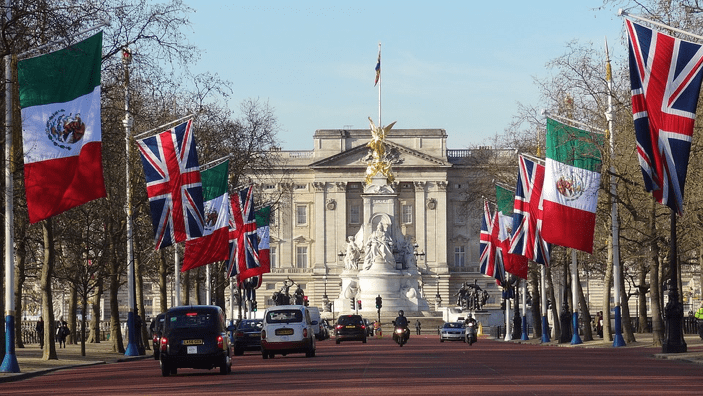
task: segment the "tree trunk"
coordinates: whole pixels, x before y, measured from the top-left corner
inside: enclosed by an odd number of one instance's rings
[[[117,245],[115,241],[116,237],[113,228],[112,222],[108,222],[109,229],[107,234],[111,236],[109,252],[110,252],[109,266],[110,270],[109,277],[110,324],[110,331],[113,348],[113,352],[117,352],[123,354],[125,353],[125,349],[122,336],[119,314],[119,302],[118,298],[119,282],[119,275],[120,267],[118,263],[118,256],[116,253],[116,247]]]
[[[53,275],[54,257],[53,240],[52,219],[50,218],[43,221],[42,225],[44,245],[44,254],[40,284],[42,295],[42,315],[46,317],[44,329],[44,347],[42,356],[42,360],[58,360],[56,351],[55,340],[55,324],[53,308],[53,300],[51,282]]]
[[[183,274],[182,281],[182,285],[183,299],[184,305],[186,305],[190,304],[190,295],[191,275],[190,277],[191,271],[187,271]]]
[[[88,307],[88,302],[87,293],[85,290],[81,297],[81,306],[83,314],[81,315],[80,338],[81,352],[81,356],[86,356],[86,322],[87,324],[86,315]],[[74,333],[77,334],[77,330],[74,330]]]
[[[534,337],[538,338],[542,337],[541,305],[541,295],[539,289],[539,273],[538,273],[540,264],[534,265],[532,269],[528,274],[529,278],[529,284],[532,304],[531,305],[531,309],[533,321]]]
[[[632,327],[632,323],[630,311],[629,306],[629,297],[625,290],[625,281],[623,271],[623,267],[624,266],[620,265],[620,275],[619,279],[620,279],[619,285],[616,286],[620,288],[620,294],[623,298],[621,305],[622,328],[624,341],[627,343],[631,343],[636,341]]]
[[[611,307],[610,303],[613,283],[613,258],[612,239],[609,239],[607,244],[608,248],[608,253],[604,279],[602,307],[603,321],[603,340],[613,341],[613,331],[611,325]]]
[[[25,238],[20,238],[17,242],[16,247],[15,286],[14,294],[16,314],[15,317],[15,344],[16,348],[24,348],[22,337],[22,313],[24,309],[23,304],[23,288],[26,278],[25,268],[26,266],[26,247]],[[21,232],[16,232],[16,235],[24,235],[24,231],[18,230]]]
[[[662,346],[664,338],[664,328],[662,319],[661,284],[659,275],[660,273],[659,252],[658,242],[656,236],[655,216],[656,208],[656,202],[652,201],[652,205],[650,215],[648,227],[648,232],[651,237],[649,242],[650,246],[648,258],[650,262],[650,298],[652,306],[651,310],[652,314],[652,324],[653,346]]]
[[[592,341],[593,339],[592,329],[591,322],[592,318],[588,306],[579,277],[578,271],[577,270],[576,279],[576,283],[578,295],[579,304],[582,321],[584,323],[583,330],[583,341]]]
[[[100,325],[101,313],[100,301],[102,296],[103,290],[103,280],[102,276],[98,276],[97,282],[91,303],[92,309],[91,308],[92,316],[90,326],[90,335],[87,342],[96,343],[100,343],[101,341]]]
[[[162,248],[159,252],[159,265],[158,269],[159,281],[159,289],[160,309],[160,313],[166,312],[168,310],[167,297],[167,264],[166,259],[165,252]]]
[[[647,313],[647,294],[649,287],[646,286],[646,282],[647,268],[645,263],[643,261],[640,265],[638,276],[638,297],[638,325],[640,333],[644,333],[649,332],[648,328]]]
[[[149,339],[146,324],[146,312],[144,304],[144,294],[142,274],[142,265],[140,260],[135,257],[134,262],[136,296],[137,308],[138,312],[136,314],[140,315],[141,320],[138,322],[142,324],[138,330],[141,335],[141,341],[140,346],[143,346],[145,350],[151,350],[150,343],[145,341]]]
[[[197,305],[201,305],[201,271],[202,267],[198,267],[196,271],[196,276],[194,288],[195,299]]]
[[[215,305],[217,305],[226,313],[225,298],[225,287],[226,283],[225,282],[224,271],[219,271],[215,270]]]
[[[550,307],[553,316],[552,325],[554,329],[554,339],[558,339],[561,334],[561,330],[559,318],[559,308],[555,298],[554,290],[554,286],[551,274],[551,267],[547,267],[545,272],[546,274],[548,298],[551,302],[551,307]]]
[[[71,334],[67,337],[66,342],[68,344],[76,344],[77,326],[77,308],[78,294],[76,286],[77,279],[73,279],[73,281],[69,285],[69,296],[68,321],[69,329],[71,330]]]

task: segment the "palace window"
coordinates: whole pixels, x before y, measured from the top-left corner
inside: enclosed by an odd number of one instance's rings
[[[296,208],[296,225],[299,226],[303,226],[307,225],[307,206],[305,205],[297,205]]]
[[[413,221],[413,210],[412,205],[407,204],[403,204],[405,205],[402,205],[402,223],[405,224],[411,224]]]
[[[269,248],[270,264],[270,268],[276,268],[277,266],[277,248],[275,247],[271,247]]]
[[[350,207],[349,220],[350,224],[360,224],[361,220],[361,209],[360,205],[350,205]]]
[[[296,249],[296,268],[307,268],[308,253],[308,249],[307,246],[297,246]]]
[[[454,257],[454,266],[457,267],[464,267],[465,265],[465,250],[464,246],[457,246],[456,248],[455,246]]]

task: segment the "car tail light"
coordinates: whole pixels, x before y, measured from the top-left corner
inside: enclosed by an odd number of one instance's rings
[[[224,341],[222,336],[220,334],[217,339],[217,345],[218,349],[224,349]]]
[[[263,330],[261,332],[261,338],[262,340],[266,339],[266,332],[267,331]]]
[[[306,338],[308,337],[308,333],[307,329],[303,329],[303,337]]]
[[[361,329],[365,329],[367,327],[365,325],[361,325]]]
[[[337,331],[338,330],[343,328],[343,326],[339,324],[337,325],[336,326]]]
[[[240,331],[236,332],[236,337],[244,337],[244,333]]]
[[[161,337],[160,342],[160,348],[161,352],[165,352],[167,347],[168,341],[166,337]]]

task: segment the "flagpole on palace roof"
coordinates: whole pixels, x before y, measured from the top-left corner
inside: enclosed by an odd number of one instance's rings
[[[626,345],[622,335],[621,296],[620,286],[622,274],[622,269],[620,264],[619,247],[619,231],[617,201],[617,182],[615,176],[614,157],[615,159],[614,146],[613,111],[612,98],[612,74],[607,41],[607,37],[605,41],[606,59],[606,79],[608,91],[608,108],[605,114],[608,124],[607,135],[609,135],[610,163],[610,184],[611,206],[611,236],[612,240],[611,244],[613,264],[614,294],[614,311],[615,333],[613,337],[613,346],[618,347]]]
[[[381,111],[381,86],[382,82],[381,69],[381,44],[379,41],[378,48],[379,48],[378,53],[378,57],[376,69],[377,73],[378,97],[378,126],[382,128]]]
[[[20,370],[15,351],[15,320],[14,287],[14,257],[15,251],[14,246],[13,217],[13,179],[11,166],[12,142],[12,56],[9,50],[5,58],[5,129],[6,133],[5,146],[5,157],[6,161],[5,176],[5,277],[5,339],[6,351],[0,368],[0,372],[18,373]],[[5,0],[6,11],[5,16],[7,22],[11,20],[11,0]]]

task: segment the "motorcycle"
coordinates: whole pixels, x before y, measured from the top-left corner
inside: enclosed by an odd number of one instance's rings
[[[470,346],[475,342],[477,342],[477,334],[476,323],[474,322],[467,322],[465,334],[466,334],[466,338],[465,342],[467,342]]]
[[[408,341],[409,337],[409,329],[406,327],[395,327],[393,337],[394,341],[399,344],[400,348],[401,347]]]

